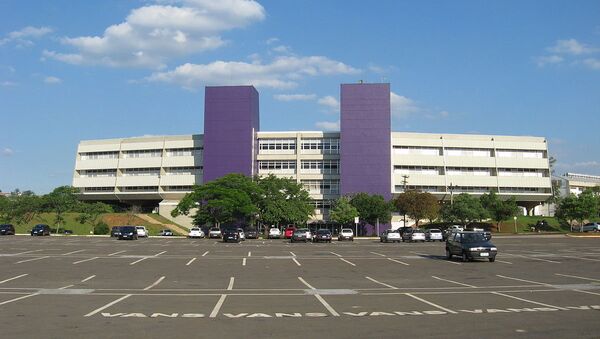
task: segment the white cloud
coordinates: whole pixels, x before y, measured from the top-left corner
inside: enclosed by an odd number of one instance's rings
[[[29,46],[34,44],[30,39],[35,39],[40,38],[49,33],[53,32],[53,29],[49,27],[39,27],[27,26],[20,30],[11,32],[6,35],[6,38],[0,39],[0,46],[11,41],[16,41],[19,46]]]
[[[0,81],[0,86],[3,87],[13,87],[17,85],[17,83],[9,81],[2,81],[1,83]]]
[[[448,111],[440,111],[439,114],[440,117],[445,118],[449,117],[449,115],[450,115]]]
[[[340,122],[338,121],[334,122],[324,121],[318,121],[320,122],[316,122],[315,125],[318,129],[328,131],[339,131],[340,129]]]
[[[223,61],[216,61],[209,64],[184,64],[170,71],[154,73],[145,80],[152,82],[165,82],[179,85],[187,89],[195,89],[205,85],[253,85],[257,87],[266,87],[280,89],[292,88],[297,85],[297,81],[305,77],[341,74],[352,74],[360,71],[341,62],[321,56],[298,57],[294,56],[279,56],[267,65],[260,62],[249,63],[233,61],[229,62]]]
[[[272,47],[272,51],[283,54],[289,54],[291,53],[291,49],[289,46],[281,45],[280,45],[273,48]]]
[[[281,101],[287,102],[292,101],[311,101],[316,99],[318,97],[314,94],[277,94],[279,95],[274,95],[274,99]]]
[[[62,80],[60,78],[52,76],[49,76],[45,78],[44,81],[46,84],[58,84],[62,83]]]
[[[0,151],[0,155],[8,157],[13,155],[15,153],[13,149],[6,147]]]
[[[596,70],[600,70],[600,59],[592,58],[588,58],[584,60],[583,61],[584,65],[585,65],[590,68]]]
[[[399,95],[391,91],[390,96],[391,106],[391,110],[392,116],[399,118],[404,118],[411,114],[419,111],[420,109],[414,101],[404,96]]]
[[[266,40],[266,44],[269,45],[273,44],[274,43],[279,42],[279,39],[275,37],[271,38],[270,38]]]
[[[596,161],[586,161],[582,162],[577,162],[571,165],[571,166],[576,167],[600,167],[600,162]]]
[[[538,67],[543,67],[549,64],[556,64],[561,62],[565,59],[563,57],[556,55],[553,55],[549,56],[543,56],[534,58],[535,61]]]
[[[321,98],[316,102],[320,105],[327,107],[328,111],[335,113],[340,111],[340,104],[338,100],[335,97],[331,96],[326,96]]]
[[[578,55],[592,53],[599,50],[598,49],[588,46],[579,42],[575,39],[570,39],[566,40],[557,40],[554,46],[548,48],[549,51],[554,53],[565,54]]]
[[[113,67],[138,67],[161,68],[170,57],[187,55],[214,49],[225,44],[219,34],[224,31],[244,27],[254,22],[263,20],[265,16],[264,8],[258,3],[252,0],[181,0],[167,2],[181,6],[165,5],[149,5],[132,10],[123,23],[107,27],[101,36],[84,36],[72,38],[63,38],[61,43],[76,49],[76,53],[65,53],[53,51],[45,51],[44,56],[68,63],[77,64],[102,65]]]

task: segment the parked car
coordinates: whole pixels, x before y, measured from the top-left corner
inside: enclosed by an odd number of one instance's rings
[[[0,224],[0,235],[14,235],[15,233],[15,229],[13,225],[11,224]]]
[[[222,232],[222,236],[223,242],[237,242],[239,243],[241,241],[240,236],[240,234],[237,229],[233,228],[227,228]]]
[[[411,240],[412,238],[412,234],[414,230],[412,227],[409,229],[405,229],[401,234],[401,238],[403,242],[407,242]]]
[[[135,226],[135,228],[137,232],[138,237],[148,237],[149,234],[145,226]]]
[[[120,229],[120,233],[118,237],[119,240],[137,240],[138,238],[138,234],[139,234],[136,226],[121,226]]]
[[[173,236],[173,232],[171,230],[167,229],[164,229],[160,231],[159,235],[162,236]]]
[[[389,229],[384,231],[380,234],[380,242],[401,242],[402,238],[400,234],[397,230],[393,230]]]
[[[38,224],[34,226],[30,232],[31,234],[31,236],[50,236],[51,231],[49,226],[45,224]]]
[[[245,233],[246,239],[258,239],[258,231],[255,229],[247,229]]]
[[[296,227],[292,226],[288,226],[284,231],[284,238],[287,239],[291,239],[293,234],[296,229]]]
[[[192,227],[189,232],[188,234],[188,238],[204,238],[205,236],[204,232],[198,227]]]
[[[245,241],[246,239],[244,230],[241,228],[237,228],[237,233],[238,231],[239,235],[241,241]]]
[[[460,225],[451,225],[451,226],[447,228],[443,235],[445,241],[452,233],[457,232],[464,231],[464,227]]]
[[[397,230],[401,236],[406,232],[409,231],[407,232],[412,232],[413,228],[410,226],[404,226],[397,229]]]
[[[580,227],[580,232],[599,232],[600,230],[600,224],[595,222],[591,222],[591,223],[584,224],[584,225]]]
[[[352,229],[346,228],[342,228],[338,236],[338,241],[348,240],[353,241],[354,237],[354,233]]]
[[[411,242],[422,241],[420,242],[425,242],[426,240],[425,232],[421,229],[414,229],[411,236]]]
[[[293,243],[296,242],[300,241],[305,242],[311,241],[312,237],[311,232],[307,229],[298,229],[296,230],[295,230],[290,241]]]
[[[222,233],[219,227],[213,227],[209,229],[208,235],[210,239],[216,238],[220,238],[222,237]]]
[[[313,238],[313,242],[319,242],[324,241],[322,242],[327,242],[331,243],[332,239],[332,234],[330,230],[324,229],[319,229],[321,230],[317,230],[317,231]]]
[[[118,237],[120,235],[122,226],[113,226],[111,229],[110,236],[113,237]]]
[[[440,229],[434,228],[436,229],[430,229],[426,231],[425,236],[427,241],[434,241],[439,240],[440,242],[444,241],[442,232]]]
[[[475,232],[463,231],[461,232],[455,232],[446,240],[446,256],[449,261],[454,255],[460,256],[464,262],[476,259],[487,259],[491,262],[494,262],[497,254],[497,247],[493,245],[483,232]]]
[[[278,228],[274,227],[270,229],[269,228],[268,238],[271,239],[280,239],[281,237],[281,232]]]

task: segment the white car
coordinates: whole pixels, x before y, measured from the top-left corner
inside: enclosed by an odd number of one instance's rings
[[[426,240],[429,241],[435,241],[437,240],[441,242],[442,240],[443,242],[443,234],[441,230],[439,229],[429,229],[426,233]]]
[[[240,239],[241,241],[245,241],[246,240],[244,230],[240,228],[238,228],[237,231],[239,234]]]
[[[426,239],[425,234],[423,231],[424,230],[417,229],[413,231],[411,237],[411,242],[420,241],[425,242]]]
[[[269,229],[268,239],[277,239],[281,238],[281,230],[278,230],[280,229],[274,227],[274,228]]]
[[[343,228],[339,234],[338,239],[338,241],[347,240],[353,241],[354,237],[354,234],[352,229],[347,228]]]
[[[213,227],[209,229],[209,238],[221,238],[222,236],[222,234],[220,228],[216,227]]]
[[[191,227],[189,234],[188,233],[188,238],[204,238],[205,236],[204,232],[199,228],[197,227],[193,227],[192,229]]]
[[[385,230],[380,236],[380,242],[401,242],[402,240],[401,236],[399,232],[395,230]]]
[[[145,226],[135,226],[138,237],[148,237],[148,232]]]

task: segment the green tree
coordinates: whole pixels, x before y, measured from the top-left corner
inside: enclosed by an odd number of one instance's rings
[[[90,222],[92,226],[92,232],[96,235],[95,230],[99,225],[99,218],[102,214],[109,213],[113,213],[113,208],[109,205],[102,202],[89,203],[85,202],[86,203],[81,203],[76,207],[80,214],[78,215],[77,220],[82,224]],[[105,234],[104,232],[100,234]]]
[[[487,218],[487,213],[481,204],[480,200],[466,193],[462,193],[453,199],[453,204],[445,204],[442,209],[442,215],[444,220],[453,222],[458,221],[463,225],[466,225],[471,222],[481,220]]]
[[[336,200],[330,212],[330,219],[342,225],[343,226],[352,224],[357,216],[359,216],[358,211],[355,207],[350,204],[350,199],[347,197],[341,197]]]
[[[509,219],[517,215],[519,211],[515,198],[513,197],[505,201],[501,200],[495,191],[491,191],[490,193],[484,194],[480,198],[481,204],[488,214],[496,223],[499,232],[500,230],[500,223]]]
[[[39,196],[33,195],[11,195],[0,202],[0,218],[5,222],[13,222],[17,224],[22,224],[27,223],[34,219],[42,210],[42,200]]]
[[[363,234],[367,224],[374,225],[378,222],[386,224],[390,222],[391,216],[392,205],[388,202],[380,195],[372,195],[362,192],[352,196],[349,203],[356,208],[358,212],[362,228],[363,228]]]
[[[260,221],[269,225],[292,224],[305,224],[314,211],[314,207],[311,203],[310,195],[302,185],[293,180],[284,178],[279,178],[271,174],[264,177],[255,177],[258,187],[258,191],[253,197],[259,210]]]
[[[598,217],[600,206],[600,199],[598,195],[594,190],[589,189],[576,196],[573,194],[561,200],[556,212],[556,217],[564,221],[568,222],[572,229],[573,222],[578,221],[580,226],[583,225],[584,221]]]
[[[393,200],[393,203],[399,213],[408,216],[415,221],[416,226],[418,227],[420,220],[425,219],[434,220],[439,216],[440,206],[436,197],[427,192],[420,192],[412,190],[399,194],[397,198]]]
[[[44,204],[47,210],[55,213],[55,220],[57,228],[57,233],[60,228],[60,224],[64,222],[64,213],[66,212],[73,211],[78,202],[76,194],[80,192],[78,189],[71,186],[61,186],[56,188],[50,193],[44,196]]]

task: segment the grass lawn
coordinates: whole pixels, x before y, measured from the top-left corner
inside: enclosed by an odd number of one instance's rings
[[[547,232],[569,232],[569,228],[561,226],[559,222],[556,218],[552,217],[536,216],[518,216],[516,221],[517,231],[519,233],[531,233],[531,227],[535,226],[538,221],[544,220],[550,225],[550,229],[544,230],[542,231]],[[515,224],[514,220],[510,220],[501,223],[499,233],[515,233]]]

